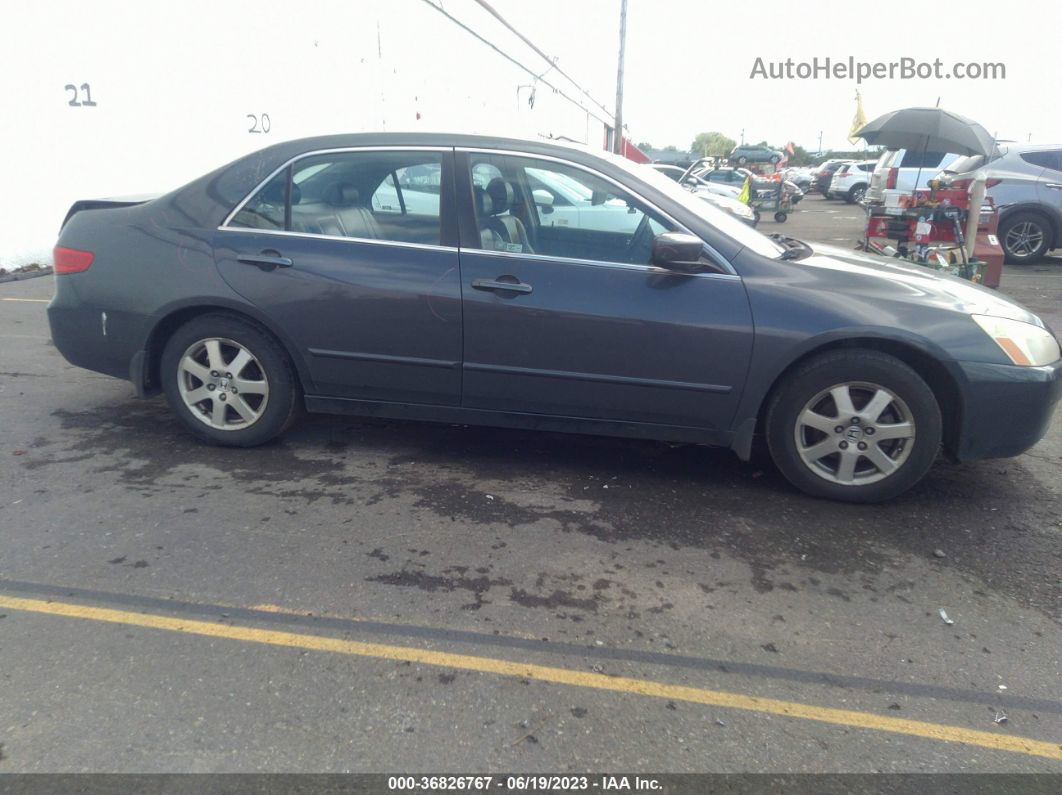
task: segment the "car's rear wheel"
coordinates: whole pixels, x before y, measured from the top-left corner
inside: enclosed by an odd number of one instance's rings
[[[1005,219],[1000,227],[999,234],[1007,263],[1022,264],[1038,261],[1047,251],[1051,243],[1052,232],[1046,220],[1037,213],[1019,212]]]
[[[166,343],[160,363],[162,385],[171,407],[194,434],[215,444],[246,447],[262,444],[283,432],[295,418],[299,405],[298,382],[287,354],[272,337],[250,323],[231,315],[213,314],[195,318],[177,330]]]
[[[867,186],[863,184],[853,186],[847,193],[846,197],[847,203],[859,203],[864,197],[866,192]]]
[[[889,499],[909,489],[924,476],[938,454],[942,433],[941,412],[932,390],[912,368],[893,356],[870,350],[848,350],[828,353],[809,360],[786,378],[773,395],[766,416],[767,443],[777,466],[791,483],[810,495],[851,502],[876,502]]]
[[[744,165],[748,162],[746,157],[742,156],[737,159],[738,164],[740,165]]]

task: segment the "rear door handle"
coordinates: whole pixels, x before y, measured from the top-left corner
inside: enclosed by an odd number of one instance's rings
[[[505,281],[481,279],[477,279],[472,281],[471,285],[474,289],[488,291],[507,291],[525,294],[530,294],[533,290],[532,286],[518,281]]]
[[[268,266],[272,268],[282,268],[291,267],[293,263],[292,259],[281,256],[276,250],[266,250],[257,255],[249,255],[243,254],[237,255],[236,260],[241,263],[255,265],[260,267],[264,266]]]
[[[1045,183],[1046,187],[1056,189],[1062,189],[1062,184],[1058,183]]]

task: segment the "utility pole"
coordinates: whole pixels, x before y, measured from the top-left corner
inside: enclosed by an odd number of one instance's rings
[[[745,132],[744,128],[742,128],[740,136],[740,144],[744,146],[745,140]]]
[[[820,132],[818,142],[818,147],[817,154],[821,155],[822,151],[822,143],[823,131],[820,130]]]
[[[618,154],[622,154],[623,147],[622,143],[623,135],[623,118],[622,113],[624,74],[627,4],[627,0],[620,0],[620,31],[615,110],[615,130],[613,138],[613,151]]]

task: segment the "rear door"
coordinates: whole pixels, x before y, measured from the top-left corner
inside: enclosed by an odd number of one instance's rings
[[[304,358],[318,394],[365,400],[457,405],[460,401],[461,314],[456,225],[452,190],[453,150],[448,148],[396,148],[334,151],[301,157],[277,174],[233,214],[216,236],[215,258],[224,279],[277,325]]]
[[[677,228],[666,216],[611,180],[575,164],[548,158],[458,150],[458,198],[466,219],[462,231],[461,269],[464,310],[464,405],[473,408],[724,430],[729,428],[748,364],[753,337],[750,310],[740,277],[730,274],[678,274],[647,265],[653,235]],[[556,224],[558,212],[546,212],[530,199],[531,176],[543,183],[577,182],[590,198],[596,214],[586,225]],[[486,189],[474,180],[490,179],[496,196],[510,195],[507,205],[490,203],[486,218],[483,203],[470,200]],[[527,231],[519,240],[492,236],[489,229],[518,225]],[[497,189],[497,179],[507,183],[509,191]]]

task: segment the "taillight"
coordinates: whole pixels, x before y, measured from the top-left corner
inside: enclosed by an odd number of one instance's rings
[[[898,178],[898,168],[894,167],[888,170],[885,189],[896,189]]]
[[[54,273],[59,274],[68,274],[86,271],[91,265],[95,257],[92,252],[56,246],[53,252]]]
[[[985,183],[986,189],[993,187],[1001,183],[1002,180],[999,178],[988,178]]]

